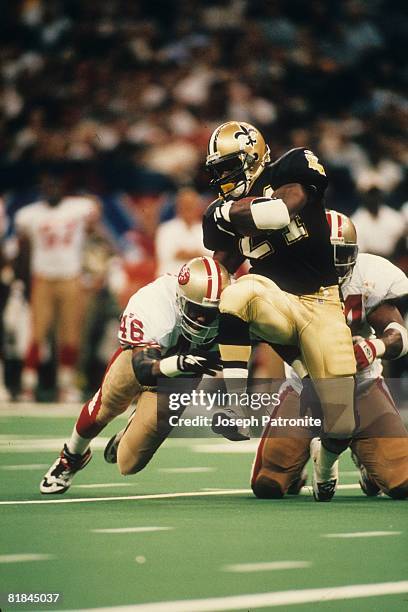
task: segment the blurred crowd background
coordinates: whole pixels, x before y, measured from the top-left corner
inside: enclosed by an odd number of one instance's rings
[[[200,241],[200,216],[212,198],[204,165],[208,138],[216,125],[233,118],[255,124],[265,136],[274,159],[292,147],[308,146],[324,160],[331,183],[327,195],[327,206],[353,216],[358,230],[361,250],[385,256],[407,272],[408,186],[407,182],[408,68],[405,57],[408,28],[405,3],[401,0],[195,0],[14,0],[0,0],[0,198],[2,346],[6,389],[16,399],[21,392],[21,370],[30,332],[30,269],[21,252],[15,226],[15,214],[25,206],[45,197],[40,182],[49,173],[57,174],[65,195],[90,195],[98,200],[101,213],[88,232],[83,257],[83,310],[77,380],[78,389],[85,394],[97,388],[101,373],[116,343],[117,317],[132,292],[161,273],[175,271],[185,260],[204,251]],[[51,332],[41,371],[38,399],[55,399],[55,344]]]

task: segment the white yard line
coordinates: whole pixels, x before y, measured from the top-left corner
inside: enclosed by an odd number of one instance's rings
[[[77,610],[77,612],[108,612],[117,611],[142,612],[212,612],[232,610],[251,610],[260,608],[309,603],[342,600],[408,593],[408,581],[400,581],[375,584],[360,584],[335,587],[306,589],[272,592],[246,594],[231,596],[202,599],[169,601],[121,606]]]
[[[114,528],[107,528],[95,529],[89,530],[93,533],[106,534],[116,534],[139,533],[165,531],[173,530],[173,527],[157,526],[142,526],[138,527],[134,527]]]
[[[18,403],[4,403],[0,404],[0,418],[7,417],[23,417],[46,418],[69,418],[79,416],[82,404],[60,404],[56,403],[42,404],[31,402],[20,402]]]
[[[137,482],[119,482],[115,483],[98,483],[88,484],[72,485],[72,488],[93,489],[104,488],[130,487],[138,485],[137,484]]]
[[[28,505],[47,504],[70,503],[80,503],[127,500],[165,499],[170,498],[198,497],[203,496],[248,494],[252,493],[251,489],[220,489],[214,490],[205,490],[189,492],[169,493],[123,496],[100,497],[88,498],[58,498],[33,500],[5,501],[0,501],[0,505]],[[359,489],[359,484],[352,484],[350,485],[339,485],[337,489]],[[302,492],[311,495],[311,487],[302,487]]]
[[[380,537],[387,536],[400,535],[402,531],[369,531],[365,532],[356,532],[340,533],[322,534],[322,537],[331,538],[353,538],[376,537]]]
[[[259,440],[251,441],[243,441],[235,444],[230,442],[214,444],[210,443],[199,443],[192,446],[192,450],[197,453],[216,454],[253,454],[257,449],[259,444]]]
[[[65,403],[52,402],[46,403],[24,402],[12,402],[14,403],[0,402],[0,418],[7,417],[22,417],[49,418],[53,419],[58,418],[65,418],[78,417],[84,402],[80,403]],[[128,409],[125,413],[115,418],[127,419],[132,409]]]
[[[26,553],[22,554],[18,554],[0,555],[0,563],[17,563],[22,562],[43,561],[52,559],[56,558],[52,555],[46,554],[35,554]]]
[[[212,472],[216,471],[217,468],[211,467],[177,467],[173,468],[158,468],[158,471],[164,473],[181,473],[179,474],[186,473],[199,473]]]
[[[47,451],[59,453],[68,439],[64,438],[32,438],[22,439],[21,436],[16,439],[10,438],[0,439],[0,453],[30,453],[45,452]],[[104,449],[110,438],[104,437],[97,437],[92,442],[92,449]]]
[[[201,491],[155,494],[124,496],[101,497],[85,498],[67,498],[31,500],[9,501],[0,501],[0,505],[27,505],[48,504],[71,503],[85,503],[90,502],[113,501],[140,500],[176,498],[193,497],[199,497],[217,495],[224,495],[247,494],[251,493],[251,489],[226,489],[224,490],[203,492]]]
[[[263,571],[285,570],[292,569],[297,569],[310,567],[312,564],[308,561],[274,561],[270,562],[247,563],[226,565],[222,569],[222,571],[237,573],[249,573]]]
[[[49,464],[18,464],[14,465],[5,465],[0,467],[1,470],[6,471],[17,471],[24,470],[22,471],[34,470],[45,469],[49,467]]]

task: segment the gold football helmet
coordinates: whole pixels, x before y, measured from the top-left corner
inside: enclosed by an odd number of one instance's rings
[[[356,262],[358,254],[357,233],[354,225],[350,218],[343,214],[333,210],[326,210],[326,216],[330,229],[330,238],[334,253],[334,261],[340,284],[350,277]]]
[[[254,182],[262,172],[265,166],[270,160],[270,152],[261,133],[253,126],[244,122],[230,121],[217,127],[209,140],[206,167],[212,173],[211,185],[216,186],[221,197],[237,200],[247,195]]]
[[[205,344],[211,342],[218,333],[218,318],[219,312],[218,308],[222,291],[230,282],[230,277],[226,269],[215,260],[209,257],[204,256],[192,259],[182,267],[178,275],[177,301],[180,317],[180,322],[182,333],[188,340],[197,344]]]

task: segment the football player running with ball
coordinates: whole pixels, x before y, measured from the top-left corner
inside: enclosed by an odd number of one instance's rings
[[[397,306],[399,300],[408,294],[408,279],[401,270],[382,257],[363,253],[358,255],[356,231],[352,222],[346,216],[335,211],[327,211],[335,262],[344,303],[347,322],[353,332],[354,348],[358,371],[356,377],[356,407],[359,418],[359,425],[351,442],[352,457],[360,471],[360,485],[365,495],[374,496],[382,492],[395,499],[408,498],[408,433],[395,406],[390,392],[382,376],[382,359],[398,359],[408,352],[408,334]],[[254,463],[251,484],[256,496],[262,498],[281,498],[285,493],[298,492],[304,481],[302,471],[310,455],[315,462],[321,441],[314,439],[310,451],[307,433],[299,431],[296,436],[289,437],[288,433],[267,427],[260,442]],[[288,367],[288,379],[281,389],[281,403],[275,415],[299,414],[300,395],[302,391],[302,383]],[[337,460],[331,472],[322,475],[327,478],[326,488],[329,493],[325,498],[321,492],[321,501],[330,501],[338,480]]]
[[[58,494],[67,491],[76,472],[84,468],[91,459],[90,443],[110,421],[126,410],[132,402],[136,401],[136,409],[126,428],[111,439],[105,450],[105,459],[110,463],[118,463],[119,470],[123,475],[136,473],[145,467],[171,430],[168,409],[163,412],[158,406],[156,387],[160,377],[193,376],[195,380],[205,374],[213,377],[220,368],[218,352],[214,351],[218,329],[219,303],[221,292],[230,283],[229,274],[223,266],[209,257],[196,257],[182,267],[178,276],[164,275],[135,293],[130,299],[121,319],[118,335],[121,346],[114,354],[106,370],[100,389],[83,407],[70,438],[64,446],[60,455],[44,476],[39,487],[43,494]]]
[[[299,347],[301,360],[313,381],[323,408],[325,438],[320,451],[318,463],[325,470],[330,470],[338,454],[344,450],[355,427],[353,404],[355,363],[351,334],[343,315],[323,199],[328,183],[324,167],[313,152],[306,148],[291,149],[272,164],[268,147],[260,131],[248,123],[230,121],[216,128],[209,141],[206,165],[212,176],[211,184],[218,190],[219,198],[208,207],[203,220],[204,245],[215,252],[214,258],[225,265],[232,274],[245,258],[251,262],[250,273],[240,278],[223,292],[220,304],[219,344],[226,383],[233,387],[233,379],[243,381],[247,376],[247,366],[251,351],[250,337],[255,337],[274,345]],[[214,430],[233,440],[247,439],[246,432],[234,426],[231,416],[231,426]],[[295,366],[301,371],[302,365],[298,360]]]

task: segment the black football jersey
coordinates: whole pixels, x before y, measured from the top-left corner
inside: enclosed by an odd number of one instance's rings
[[[287,183],[301,183],[308,193],[307,203],[285,228],[264,233],[255,237],[246,237],[236,233],[229,222],[224,219],[220,211],[223,201],[217,200],[208,206],[203,219],[203,233],[205,246],[211,250],[239,252],[251,262],[250,272],[265,276],[273,280],[283,290],[297,295],[315,293],[321,286],[337,285],[337,276],[334,265],[329,226],[326,219],[323,199],[328,183],[324,168],[317,158],[309,149],[297,148],[289,151],[273,163],[267,165],[252,187],[248,195],[256,197],[271,196],[272,191]]]

